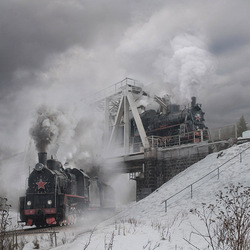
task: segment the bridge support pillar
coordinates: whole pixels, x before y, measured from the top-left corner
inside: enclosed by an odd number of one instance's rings
[[[138,201],[144,198],[150,194],[158,188],[163,184],[168,181],[176,175],[184,170],[193,164],[204,158],[209,153],[208,149],[208,145],[204,145],[199,147],[194,145],[183,147],[171,148],[164,150],[160,150],[156,148],[152,148],[144,149],[144,161],[142,169],[140,176],[135,178],[136,182],[136,200]]]
[[[144,155],[145,157],[142,175],[138,178],[136,178],[136,200],[138,201],[144,198],[154,191],[161,185],[163,184],[163,182],[162,167],[158,164],[157,155],[157,149],[155,148],[147,148],[149,149],[145,149]]]

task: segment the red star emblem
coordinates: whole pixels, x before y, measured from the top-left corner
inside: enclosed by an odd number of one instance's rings
[[[47,182],[43,182],[41,178],[40,181],[36,183],[38,186],[38,191],[40,188],[45,189],[45,184],[46,186]]]
[[[200,118],[200,114],[197,114],[196,117],[197,120],[200,120],[201,116]]]

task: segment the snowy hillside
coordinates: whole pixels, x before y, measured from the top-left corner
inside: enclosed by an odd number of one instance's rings
[[[215,195],[220,190],[232,183],[237,185],[239,182],[245,186],[250,185],[250,143],[246,143],[241,145],[232,147],[224,151],[221,157],[217,158],[218,153],[212,154],[179,174],[150,195],[139,202],[131,204],[122,211],[111,218],[99,224],[90,217],[81,220],[75,228],[58,234],[58,247],[52,249],[86,249],[95,250],[111,249],[115,250],[148,249],[195,249],[184,240],[190,241],[202,249],[207,249],[207,244],[200,238],[191,233],[194,227],[203,230],[203,226],[198,218],[189,211],[193,208],[201,208],[203,203],[215,203]],[[218,167],[224,164],[220,169],[219,178],[217,170],[192,186],[193,191],[191,200],[191,188],[189,187],[185,190],[168,201],[168,207],[166,213],[163,201],[196,181]],[[38,238],[40,246],[47,250],[50,244],[44,239]],[[32,249],[33,243],[27,243],[24,249]],[[242,162],[240,162],[240,156],[235,156],[246,149],[247,149],[242,155]]]

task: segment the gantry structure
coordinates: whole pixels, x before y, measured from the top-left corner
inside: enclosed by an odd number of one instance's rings
[[[148,139],[139,113],[144,111],[145,107],[138,105],[137,101],[143,96],[149,97],[149,94],[143,90],[143,84],[136,80],[129,78],[125,78],[125,79],[110,86],[96,93],[91,98],[91,103],[93,104],[104,112],[104,144],[107,152],[117,145],[116,137],[120,137],[119,146],[123,148],[123,155],[128,155],[134,152],[133,148],[134,142],[131,136],[131,120],[133,120],[137,128],[140,139],[140,151],[150,148],[150,144]],[[153,97],[155,102],[159,104],[162,113],[166,113],[168,106],[170,103],[170,96],[164,96],[168,98],[161,98],[155,95]],[[123,141],[121,144],[121,138]]]
[[[136,101],[138,99],[143,95],[147,95],[143,90],[143,85],[139,81],[129,78],[125,78],[125,79],[117,83],[98,92],[93,96],[91,97],[91,101],[99,108],[104,109],[104,145],[106,145],[106,151],[110,151],[115,144],[119,133],[123,140],[122,145],[120,140],[120,146],[122,146],[124,155],[127,155],[131,153],[131,146],[132,142],[131,139],[130,122],[131,118],[133,118],[137,128],[141,141],[143,149],[150,147],[149,142],[144,128],[142,123]]]
[[[158,188],[158,187],[178,173],[204,157],[208,154],[208,146],[203,144],[199,147],[194,143],[179,147],[158,148],[154,143],[154,136],[147,137],[140,115],[145,110],[139,102],[143,96],[149,96],[143,89],[143,84],[131,78],[125,78],[125,79],[96,93],[95,95],[90,97],[92,104],[102,110],[104,114],[104,143],[107,154],[104,154],[104,161],[108,161],[107,165],[116,166],[111,168],[109,173],[121,172],[129,173],[130,179],[136,180],[136,200],[142,199]],[[169,109],[170,101],[169,95],[163,98],[155,96],[150,96],[155,102],[159,104],[159,111],[166,114]],[[135,142],[134,143],[135,134],[131,131],[136,125],[136,137],[140,139],[140,150],[134,150]],[[116,148],[122,148],[123,152],[118,155],[114,153]],[[133,127],[130,123],[134,123]]]

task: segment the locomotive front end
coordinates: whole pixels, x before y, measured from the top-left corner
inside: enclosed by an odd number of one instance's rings
[[[35,225],[38,227],[48,225],[57,224],[57,217],[60,212],[57,208],[57,205],[60,201],[60,197],[57,197],[56,193],[57,183],[57,179],[55,173],[46,167],[47,158],[45,153],[39,153],[39,163],[36,164],[34,169],[31,173],[28,180],[28,188],[26,192],[26,196],[20,198],[20,216],[22,221],[25,221],[27,226]]]
[[[26,196],[20,198],[20,217],[21,221],[26,223],[27,226],[36,225],[37,227],[57,224],[62,225],[72,224],[76,223],[76,219],[79,214],[88,208],[89,202],[89,177],[81,169],[71,168],[64,169],[61,163],[52,157],[47,160],[47,153],[39,153],[38,155],[39,163],[36,164],[28,179],[28,187],[26,191]]]

